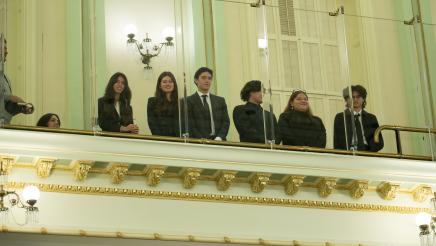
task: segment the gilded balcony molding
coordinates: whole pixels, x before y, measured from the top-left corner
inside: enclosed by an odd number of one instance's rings
[[[277,198],[259,197],[236,195],[208,194],[183,192],[160,191],[133,189],[125,189],[101,187],[52,184],[35,184],[42,192],[48,192],[74,194],[99,195],[105,195],[125,197],[145,198],[194,201],[201,201],[225,203],[245,204],[250,205],[272,206],[295,207],[301,208],[324,209],[372,212],[384,212],[404,214],[415,214],[421,212],[432,212],[429,208],[386,205],[357,203],[322,201]],[[22,189],[29,184],[25,183],[11,182],[7,184],[7,188],[16,189]]]
[[[396,195],[399,190],[399,184],[396,184],[388,182],[383,182],[379,184],[377,188],[377,191],[380,197],[385,200],[391,200],[395,199]]]
[[[272,174],[264,173],[255,173],[251,179],[250,178],[250,183],[251,189],[253,192],[258,193],[262,192],[268,183],[269,179],[269,178],[271,175]]]
[[[424,202],[427,198],[433,194],[432,189],[430,186],[426,185],[419,185],[419,186],[415,188],[412,192],[413,196],[413,200],[416,202]]]
[[[109,170],[108,170],[111,176],[112,183],[117,184],[119,184],[123,182],[126,174],[127,174],[129,164],[119,163],[113,163],[109,165]]]
[[[193,168],[188,168],[183,172],[182,176],[183,180],[183,187],[186,189],[190,189],[194,187],[197,182],[197,181],[200,176],[201,169]]]
[[[318,193],[320,196],[325,198],[329,196],[332,192],[336,186],[337,179],[336,178],[322,177],[318,183],[317,182]]]
[[[302,184],[305,177],[306,176],[300,176],[296,175],[298,176],[290,176],[285,183],[285,193],[289,195],[293,195],[297,193],[299,190],[300,185]]]
[[[0,163],[1,167],[0,170],[3,170],[4,174],[5,174],[9,175],[11,172],[13,166],[16,162],[16,158],[11,156],[0,156]]]
[[[356,180],[352,182],[349,188],[350,196],[355,199],[358,199],[364,196],[365,193],[368,189],[368,185],[369,181],[365,180]]]
[[[37,176],[41,178],[47,178],[51,175],[52,169],[53,169],[55,165],[56,159],[52,158],[41,158],[39,159],[38,159],[35,165],[36,167]]]
[[[235,178],[235,176],[237,172],[233,171],[222,171],[219,175],[216,182],[217,185],[217,189],[221,191],[227,191],[231,185]]]
[[[87,161],[81,160],[79,161],[78,161],[74,164],[73,169],[74,180],[78,181],[82,181],[86,180],[89,170],[90,170],[94,163],[94,161]]]
[[[153,167],[148,167],[144,170],[146,178],[147,178],[147,184],[151,186],[156,186],[161,182],[161,178],[165,173],[165,167],[155,166],[151,166]]]

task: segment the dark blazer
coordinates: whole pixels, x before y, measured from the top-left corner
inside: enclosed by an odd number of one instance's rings
[[[363,110],[361,114],[362,119],[362,123],[364,131],[365,139],[368,144],[367,148],[361,150],[376,152],[382,149],[384,145],[383,138],[380,133],[380,141],[377,145],[374,141],[374,132],[379,126],[376,116]],[[334,125],[334,149],[347,149],[346,144],[345,136],[344,117],[344,112],[340,112],[335,116]],[[348,144],[351,146],[353,133],[352,128],[351,117],[351,113],[349,110],[345,110],[346,119]]]
[[[224,98],[209,93],[210,97],[212,112],[215,128],[215,135],[210,137],[209,127],[208,125],[210,121],[206,120],[208,116],[206,111],[203,106],[202,100],[196,91],[195,93],[188,97],[187,96],[188,118],[188,124],[189,136],[193,138],[206,138],[211,139],[219,136],[222,140],[226,140],[226,137],[228,133],[230,122],[227,109],[227,106]]]
[[[305,112],[301,112],[293,110],[282,113],[279,118],[279,122],[278,123],[280,132],[282,139],[284,145],[301,146],[307,146],[314,147],[325,148],[326,144],[326,130],[322,121],[319,117],[311,115]]]
[[[160,113],[156,112],[157,104],[156,97],[152,97],[148,99],[147,110],[147,114],[148,124],[151,131],[152,135],[167,136],[180,137],[179,120],[179,116],[178,105],[174,103],[169,106],[166,110],[160,112]]]
[[[265,110],[259,105],[248,102],[244,105],[240,105],[235,107],[233,111],[233,117],[234,123],[239,134],[241,142],[266,143],[265,137],[269,140],[273,140],[272,133],[272,125],[274,128],[274,135],[275,143],[278,144],[280,143],[280,137],[278,129],[277,122],[275,115]],[[265,127],[266,129],[266,137],[265,134]],[[271,118],[273,122],[271,125]]]
[[[124,103],[120,102],[120,111],[121,117],[117,112],[115,108],[114,102],[111,100],[107,100],[102,97],[98,99],[98,123],[100,127],[103,131],[120,132],[120,127],[130,125],[128,124],[133,124],[133,118],[132,107]]]

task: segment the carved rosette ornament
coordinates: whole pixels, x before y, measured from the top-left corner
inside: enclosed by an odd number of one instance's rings
[[[194,187],[197,182],[197,180],[200,176],[201,169],[191,168],[189,168],[185,170],[182,176],[183,178],[183,187],[187,189],[190,189]]]
[[[11,171],[16,159],[14,157],[8,156],[0,156],[0,173],[1,171],[3,175],[9,175]]]
[[[432,189],[430,186],[426,185],[421,185],[417,187],[412,191],[413,194],[413,198],[415,202],[424,202],[429,196],[433,194]]]
[[[383,182],[379,184],[377,188],[377,191],[380,197],[385,200],[391,200],[395,199],[397,193],[399,189],[399,185],[388,182]]]
[[[300,185],[302,184],[305,177],[306,176],[290,176],[285,183],[285,193],[289,195],[293,195],[297,193],[299,190]]]
[[[368,181],[366,180],[356,180],[352,182],[349,188],[350,196],[355,199],[357,199],[362,198],[368,188]]]
[[[128,169],[128,165],[126,164],[112,164],[110,168],[109,167],[109,172],[111,176],[112,180],[112,183],[117,184],[119,184],[124,181],[124,178],[127,173]]]
[[[154,167],[150,167],[145,170],[145,176],[147,177],[147,181],[148,185],[152,186],[156,186],[160,183],[161,179],[165,172],[165,168],[164,167],[160,167],[152,166]]]
[[[228,171],[224,171],[219,174],[217,181],[217,186],[218,190],[223,191],[224,191],[228,190],[232,183],[235,178],[236,172]]]
[[[55,165],[55,163],[56,159],[42,158],[36,162],[36,166],[37,176],[41,178],[46,178],[50,176],[52,170]]]
[[[73,168],[74,178],[77,181],[84,181],[87,177],[87,175],[89,171],[94,163],[93,161],[77,161]]]
[[[318,194],[322,197],[327,197],[331,194],[333,190],[336,186],[336,180],[338,179],[332,178],[328,178],[325,177],[321,178],[317,185],[318,190]]]
[[[272,174],[262,173],[257,173],[250,179],[251,189],[252,191],[256,193],[258,193],[262,192],[268,183],[269,179],[269,178],[271,175]]]

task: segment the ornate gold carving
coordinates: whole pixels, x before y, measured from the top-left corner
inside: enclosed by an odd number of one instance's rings
[[[235,176],[237,172],[233,171],[222,171],[218,177],[217,182],[217,186],[218,190],[223,191],[224,191],[228,190],[232,183],[235,178]]]
[[[119,184],[124,181],[124,178],[127,173],[128,169],[128,164],[116,163],[115,164],[111,164],[111,165],[109,168],[109,172],[112,178],[112,183],[117,184]]]
[[[55,164],[56,159],[44,158],[40,158],[36,163],[36,169],[38,177],[42,178],[46,178],[50,176],[52,170]]]
[[[149,167],[145,170],[145,174],[147,178],[147,181],[148,185],[152,186],[156,186],[160,183],[161,179],[165,172],[165,168],[164,167],[152,166],[154,167]]]
[[[253,177],[250,179],[251,189],[253,192],[258,193],[262,192],[266,186],[269,180],[269,178],[271,175],[272,174],[264,173],[255,173]]]
[[[379,184],[377,188],[377,191],[380,197],[386,200],[392,200],[396,197],[396,193],[397,193],[399,189],[399,185],[388,182],[383,182]]]
[[[15,163],[16,159],[14,157],[8,156],[0,156],[0,173],[6,174],[6,175],[10,174],[12,167]]]
[[[89,171],[94,163],[93,161],[77,161],[73,168],[74,178],[77,181],[84,181],[87,177],[87,175]]]
[[[333,190],[336,186],[336,180],[338,179],[332,178],[322,177],[324,178],[321,178],[317,185],[318,190],[318,194],[322,197],[327,197],[331,194]]]
[[[424,202],[428,197],[429,196],[433,194],[432,189],[430,186],[426,185],[421,185],[417,187],[412,191],[413,195],[413,198],[415,202]]]
[[[292,195],[296,194],[299,190],[300,185],[302,184],[305,177],[306,176],[290,176],[286,182],[285,183],[285,193],[289,195]]]
[[[45,227],[41,227],[40,229],[40,233],[44,235],[47,235],[48,233],[46,228]]]
[[[182,176],[183,178],[183,187],[187,189],[190,189],[194,187],[200,175],[201,169],[193,168],[187,168],[184,172]]]
[[[86,186],[58,185],[54,184],[35,184],[42,192],[51,192],[96,195],[106,195],[141,198],[154,198],[178,200],[200,201],[233,203],[253,205],[272,206],[294,207],[305,208],[318,208],[338,210],[359,211],[370,211],[387,212],[405,214],[415,214],[421,212],[431,212],[431,208],[409,207],[374,204],[352,203],[325,201],[300,200],[276,198],[242,196],[215,194],[208,194],[181,192],[162,191],[110,188]],[[13,189],[22,189],[28,184],[24,183],[9,182],[7,187]]]
[[[368,181],[366,180],[356,180],[352,182],[349,188],[350,196],[355,199],[358,199],[364,196],[366,190],[368,190]]]

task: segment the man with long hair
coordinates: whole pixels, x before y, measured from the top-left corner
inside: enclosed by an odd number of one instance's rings
[[[334,149],[341,149],[377,152],[383,148],[384,144],[381,134],[379,143],[374,143],[374,132],[379,126],[376,116],[364,110],[366,105],[367,91],[362,85],[355,85],[351,87],[351,98],[349,92],[350,88],[344,88],[343,95],[346,104],[346,108],[344,111],[337,114],[334,121]]]

